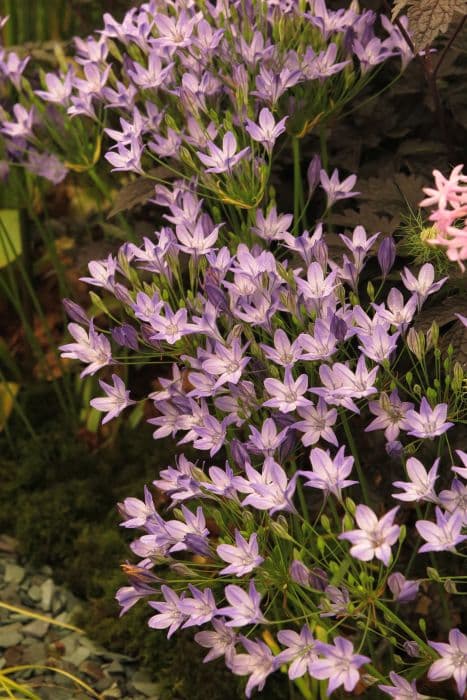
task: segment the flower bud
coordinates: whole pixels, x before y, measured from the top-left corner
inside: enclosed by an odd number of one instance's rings
[[[386,452],[391,459],[398,460],[403,456],[404,452],[404,448],[401,442],[397,440],[387,442],[385,446]]]
[[[414,641],[408,640],[403,644],[404,651],[411,657],[412,657],[416,658],[421,656],[420,649],[419,645]]]
[[[65,298],[62,301],[65,311],[72,321],[74,321],[80,324],[85,324],[87,327],[89,324],[89,320],[83,308],[71,300],[71,299]]]
[[[425,354],[426,346],[425,336],[422,332],[418,332],[413,328],[411,328],[408,333],[406,339],[407,344],[410,350],[416,357],[420,361],[422,360]]]
[[[377,257],[378,261],[383,277],[386,277],[389,272],[392,268],[394,264],[396,256],[396,247],[393,238],[390,236],[383,239],[379,246]]]
[[[129,348],[133,350],[138,351],[139,347],[138,342],[138,335],[136,329],[132,326],[128,324],[122,324],[122,326],[116,327],[111,330],[113,340],[120,346]]]
[[[321,160],[319,154],[315,154],[309,164],[307,171],[307,178],[309,189],[309,197],[311,197],[315,190],[319,182],[320,176],[321,164]]]
[[[292,580],[297,583],[304,586],[310,586],[310,569],[304,565],[300,560],[294,559],[291,564],[289,568],[289,574]]]

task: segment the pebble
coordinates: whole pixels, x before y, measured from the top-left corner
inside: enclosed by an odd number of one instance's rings
[[[21,664],[44,665],[66,671],[87,683],[102,700],[158,700],[160,694],[159,687],[147,672],[139,670],[136,659],[104,649],[83,635],[42,620],[31,618],[30,613],[37,612],[59,622],[73,624],[74,613],[86,606],[66,589],[54,583],[52,569],[47,566],[34,570],[18,560],[16,553],[17,546],[14,540],[0,534],[0,601],[25,608],[24,614],[0,608],[0,669]],[[72,681],[61,674],[36,670],[30,670],[13,677],[19,681],[33,682],[35,691],[42,700],[86,700],[89,696]]]
[[[16,564],[7,563],[5,567],[4,576],[4,582],[9,583],[19,584],[24,580],[25,572],[24,568]]]
[[[51,624],[40,620],[35,620],[23,626],[23,633],[30,636],[40,639],[44,638]]]
[[[0,627],[0,647],[5,649],[16,646],[18,644],[22,641],[23,637],[21,633],[21,623],[12,623],[14,624],[6,625]]]
[[[46,612],[50,611],[52,604],[53,597],[55,589],[53,579],[49,578],[45,580],[41,587],[41,596],[40,607]]]

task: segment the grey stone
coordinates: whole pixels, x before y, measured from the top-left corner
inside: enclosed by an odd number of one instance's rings
[[[59,593],[53,596],[52,605],[52,612],[54,616],[57,615],[63,611],[66,605],[66,598],[63,594]]]
[[[46,565],[45,565],[40,568],[41,573],[48,577],[52,576],[53,572],[52,568],[50,566]]]
[[[34,584],[29,587],[28,591],[28,595],[31,600],[35,602],[39,602],[42,598],[42,591],[40,586],[36,584]]]
[[[117,674],[124,673],[124,668],[120,662],[116,660],[114,660],[108,665],[107,665],[105,669],[107,673],[112,674]]]
[[[36,638],[41,639],[47,634],[50,624],[44,621],[38,620],[34,620],[28,624],[23,626],[23,633]]]
[[[7,563],[5,567],[4,577],[5,583],[13,583],[19,585],[23,581],[25,574],[24,568],[16,564],[12,563]]]
[[[78,667],[84,661],[89,658],[91,654],[90,650],[83,646],[78,646],[72,653],[65,656],[66,660]]]
[[[14,623],[0,627],[0,648],[9,648],[14,646],[18,644],[22,641],[21,627],[21,623]]]
[[[22,663],[27,664],[35,664],[44,662],[45,655],[45,651],[44,644],[36,640],[32,640],[32,643],[28,645],[24,645],[24,647],[22,659]]]
[[[118,699],[122,698],[122,693],[119,687],[115,684],[112,685],[112,686],[102,692],[101,697],[103,698],[114,699]]]
[[[132,680],[131,683],[134,688],[145,696],[151,700],[158,700],[160,691],[160,685],[156,683],[150,682],[140,682]]]
[[[41,586],[42,598],[41,596],[40,606],[45,612],[50,611],[52,605],[52,601],[55,589],[54,583],[52,579],[48,577]]]

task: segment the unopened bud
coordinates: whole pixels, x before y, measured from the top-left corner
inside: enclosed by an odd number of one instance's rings
[[[381,243],[378,250],[377,257],[380,268],[382,273],[385,278],[389,272],[392,268],[394,264],[396,256],[396,247],[394,241],[392,237],[386,237]]]
[[[425,354],[426,344],[425,337],[422,332],[416,332],[415,329],[411,328],[408,333],[406,339],[407,344],[410,350],[416,357],[420,361],[422,360]]]

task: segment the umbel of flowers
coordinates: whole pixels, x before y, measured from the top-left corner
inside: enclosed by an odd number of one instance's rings
[[[312,130],[322,129],[362,92],[385,60],[398,55],[404,68],[412,54],[399,29],[372,11],[360,11],[355,1],[347,10],[330,11],[323,0],[262,0],[204,2],[152,0],[130,10],[121,23],[106,13],[103,28],[95,37],[75,40],[76,52],[72,59],[57,52],[60,69],[58,73],[39,70],[12,52],[0,52],[0,89],[3,81],[4,109],[0,118],[0,131],[3,136],[3,175],[10,166],[23,167],[58,184],[69,170],[91,174],[97,186],[103,188],[101,153],[105,143],[111,144],[105,156],[116,172],[144,173],[156,178],[154,165],[169,163],[172,174],[196,175],[203,192],[222,202],[244,208],[258,205],[266,195],[274,141],[285,130],[296,137],[294,155],[298,164],[299,141]]]
[[[462,369],[447,357],[442,362],[435,323],[426,337],[410,328],[419,309],[447,280],[436,280],[430,263],[415,274],[405,268],[399,284],[388,281],[395,255],[393,240],[384,238],[377,250],[379,292],[361,289],[360,278],[376,241],[359,226],[350,236],[340,236],[349,254],[331,259],[323,226],[292,236],[293,216],[258,209],[245,244],[230,228],[224,235],[231,245],[218,246],[222,223],[214,224],[196,193],[181,180],[170,190],[157,186],[155,199],[166,208],[169,225],[139,246],[125,243],[116,258],[91,262],[87,283],[118,299],[118,318],[113,310],[102,329],[73,303],[66,304],[74,320],[69,327],[75,341],[62,348],[64,355],[87,363],[82,375],[129,361],[144,365],[172,356],[172,371],[147,398],[156,407],[154,439],[173,436],[179,445],[190,445],[190,458],[181,452],[153,484],[165,497],[157,509],[147,486],[143,501],[129,496],[120,506],[124,527],[143,531],[130,547],[140,562],[125,567],[131,583],[116,594],[124,612],[144,597],[154,610],[148,625],[174,634],[179,628],[199,627],[194,639],[208,650],[206,661],[222,657],[232,673],[248,676],[247,695],[263,687],[269,674],[285,669],[305,697],[315,697],[317,687],[326,681],[328,695],[342,685],[346,691],[374,683],[393,697],[419,698],[414,677],[427,671],[432,682],[453,678],[462,697],[467,673],[467,639],[458,628],[450,631],[449,642],[427,641],[422,631],[404,622],[406,604],[417,599],[422,582],[437,581],[442,595],[456,594],[455,561],[465,537],[467,452],[450,453],[450,436],[465,424],[467,408]],[[392,468],[379,487],[370,481],[358,451],[355,427],[384,434],[387,450],[374,455],[375,463],[390,456]],[[91,401],[110,420],[135,401],[115,371],[111,383],[100,381],[104,395]],[[371,657],[383,637],[393,648],[393,668]],[[426,465],[413,455],[428,442],[442,457]],[[426,365],[430,344],[437,363],[431,380]],[[411,571],[419,572],[427,555],[428,573],[410,579]],[[433,566],[437,552],[445,553],[441,570]],[[412,661],[408,676],[396,672]]]
[[[429,584],[449,613],[450,598],[462,592],[461,558],[467,514],[467,453],[454,449],[467,419],[463,368],[440,349],[437,324],[426,334],[412,328],[419,310],[445,283],[430,264],[395,275],[395,242],[359,227],[340,238],[345,253],[333,254],[327,243],[327,215],[337,201],[355,196],[356,176],[327,172],[325,147],[310,163],[306,180],[302,175],[301,140],[313,129],[323,129],[368,83],[377,65],[391,56],[411,57],[402,34],[382,17],[385,38],[376,34],[377,16],[356,6],[332,12],[322,0],[247,2],[149,2],[129,11],[121,24],[106,14],[100,37],[77,42],[76,62],[61,75],[45,74],[41,91],[33,92],[17,63],[1,70],[14,81],[20,100],[2,126],[9,161],[21,163],[39,151],[38,132],[46,134],[63,161],[74,143],[92,151],[83,167],[97,166],[103,132],[114,143],[104,156],[114,170],[160,177],[151,166],[163,163],[176,180],[155,185],[154,203],[162,208],[165,225],[140,243],[124,243],[117,256],[88,263],[96,319],[68,300],[72,342],[62,347],[63,355],[86,363],[82,376],[104,370],[101,395],[90,402],[109,422],[137,400],[153,406],[154,439],[172,436],[181,450],[140,499],[130,496],[120,506],[124,527],[141,531],[130,547],[139,562],[125,567],[130,583],[116,594],[124,612],[143,598],[153,610],[148,624],[171,635],[181,628],[196,627],[195,640],[207,650],[206,662],[222,657],[232,673],[247,677],[246,694],[262,687],[273,672],[286,672],[306,699],[337,691],[386,693],[394,698],[422,698],[416,683],[427,673],[430,682],[446,681],[463,696],[467,674],[467,638],[454,626],[443,641],[426,637],[426,621],[414,624],[412,606]],[[272,184],[273,167],[284,146],[293,153],[293,214],[280,211]],[[160,363],[173,364],[142,397],[127,388],[120,370],[126,364],[148,369]],[[310,203],[319,186],[326,202],[310,226]],[[374,445],[371,465],[360,448],[367,432]],[[370,265],[374,284],[364,282]]]

